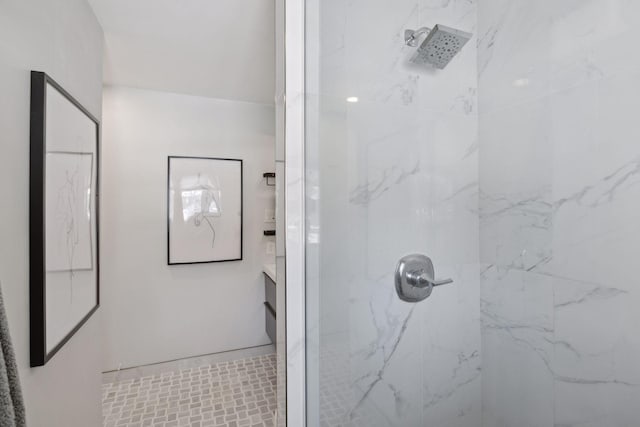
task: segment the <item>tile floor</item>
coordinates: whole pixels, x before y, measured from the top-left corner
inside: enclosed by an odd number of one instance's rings
[[[199,427],[215,426],[236,427],[250,426],[270,427],[274,425],[274,412],[276,408],[276,360],[274,354],[224,362],[188,369],[103,384],[103,423],[105,427],[134,427],[151,426],[174,427],[182,426]]]

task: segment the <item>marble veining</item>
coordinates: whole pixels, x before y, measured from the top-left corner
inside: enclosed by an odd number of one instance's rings
[[[628,114],[638,103],[633,81],[640,71],[640,61],[626,53],[626,39],[636,37],[640,13],[638,6],[626,1],[590,1],[553,4],[501,0],[480,5],[479,12],[480,197],[482,349],[482,425],[489,427],[506,427],[516,425],[567,427],[631,426],[637,424],[638,414],[635,403],[640,399],[640,374],[632,361],[640,358],[640,341],[630,326],[640,320],[636,307],[640,298],[630,254],[640,250],[640,230],[635,221],[640,207],[639,169],[635,119]]]
[[[392,186],[400,184],[410,176],[418,174],[420,171],[420,164],[419,160],[415,162],[415,166],[409,170],[405,170],[397,166],[393,166],[384,170],[380,178],[362,185],[357,186],[351,193],[350,201],[355,204],[359,204],[366,205],[372,200],[379,198],[383,193],[390,190]]]
[[[317,373],[319,421],[331,425],[357,426],[426,425],[466,427],[559,426],[592,427],[637,425],[635,402],[640,401],[640,338],[628,327],[639,322],[640,291],[635,281],[634,254],[640,252],[640,226],[636,225],[640,199],[640,154],[636,113],[640,105],[636,88],[640,72],[640,58],[629,53],[640,35],[640,5],[626,0],[544,1],[402,0],[391,3],[354,0],[347,2],[313,2],[310,58],[312,80],[306,128],[311,131],[307,151],[308,184],[307,217],[313,227],[307,234],[308,269],[312,283],[307,332],[313,335]],[[444,71],[419,69],[407,63],[412,51],[402,43],[403,30],[440,23],[473,32],[475,37]],[[438,274],[454,278],[454,285],[435,290],[429,299],[413,306],[399,301],[394,293],[392,275],[398,258],[414,251],[432,256]],[[346,105],[342,100],[357,95],[359,103]]]
[[[415,309],[414,305],[409,311],[406,317],[402,322],[398,332],[390,344],[389,348],[378,342],[373,345],[374,347],[365,358],[371,358],[375,353],[382,352],[382,364],[376,372],[367,374],[363,379],[362,377],[355,380],[355,384],[358,385],[363,382],[369,382],[363,387],[364,391],[361,398],[357,402],[351,412],[356,411],[378,383],[383,380],[386,368],[397,350],[407,328],[409,322]],[[401,400],[399,396],[399,391],[395,389],[392,385],[387,385],[392,389],[397,405]],[[375,315],[372,317],[375,319]]]
[[[314,2],[312,21],[321,25],[306,35],[313,47],[309,64],[320,63],[320,71],[313,69],[306,128],[314,130],[307,144],[307,172],[314,183],[308,183],[307,215],[314,230],[308,230],[308,271],[319,271],[319,277],[312,276],[314,300],[308,302],[308,313],[317,311],[316,317],[308,316],[307,333],[312,334],[317,353],[311,355],[317,368],[319,420],[346,426],[434,425],[476,427],[480,416],[480,388],[481,372],[478,228],[478,170],[476,42],[475,37],[443,72],[413,66],[409,60],[414,51],[403,42],[403,30],[440,23],[475,32],[476,0],[402,0],[392,3],[353,0],[349,2]],[[429,254],[437,260],[439,271],[456,279],[457,286],[440,290],[422,304],[406,304],[395,295],[393,274],[397,260],[411,251]],[[356,95],[360,102],[344,106],[338,101]],[[346,381],[337,381],[334,375],[338,366]],[[331,355],[333,366],[326,365],[322,355]],[[322,413],[323,404],[335,408]],[[339,406],[331,396],[342,396]]]

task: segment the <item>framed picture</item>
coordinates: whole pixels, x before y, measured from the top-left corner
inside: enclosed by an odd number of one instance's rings
[[[167,253],[169,265],[220,262],[242,260],[243,214],[243,161],[238,159],[174,156],[169,156],[168,161],[167,216],[168,220],[168,247]]]
[[[30,352],[31,366],[43,366],[72,337],[99,307],[98,207],[100,123],[77,101],[45,73],[33,71],[31,75],[30,172]]]

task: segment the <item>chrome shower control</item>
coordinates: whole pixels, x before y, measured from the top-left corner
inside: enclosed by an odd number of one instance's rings
[[[431,28],[423,27],[418,30],[407,29],[404,31],[405,45],[413,47],[417,47],[418,43],[418,40],[422,35],[427,34],[432,31]]]
[[[433,264],[430,258],[421,254],[412,254],[401,258],[397,265],[395,276],[395,284],[396,290],[400,299],[407,302],[418,302],[428,298],[431,294],[433,287],[452,283],[453,279],[446,279],[436,280],[435,277]]]

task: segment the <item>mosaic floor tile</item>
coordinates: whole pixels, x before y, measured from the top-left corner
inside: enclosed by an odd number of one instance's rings
[[[274,412],[276,408],[276,371],[275,354],[219,363],[207,366],[110,383],[103,384],[102,392],[103,422],[104,427],[144,427],[148,426],[173,427],[219,427],[272,427],[274,423]]]

